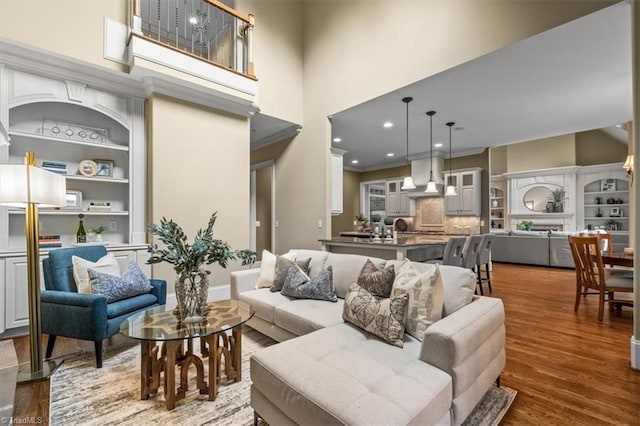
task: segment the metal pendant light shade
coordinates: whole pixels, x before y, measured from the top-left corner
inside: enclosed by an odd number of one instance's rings
[[[409,151],[409,103],[414,99],[411,97],[405,97],[401,99],[406,105],[406,147],[407,165],[410,165],[409,158],[408,159]],[[403,183],[400,190],[408,190],[416,188],[411,175],[404,178]]]
[[[439,193],[437,188],[433,176],[433,130],[432,132],[433,126],[433,116],[437,113],[434,111],[429,111],[426,113],[429,117],[430,121],[430,177],[425,190],[425,193],[435,194]]]
[[[449,122],[445,124],[449,127],[449,183],[446,189],[445,196],[456,196],[457,194],[455,188],[451,183],[452,159],[452,128],[455,123],[453,122]]]

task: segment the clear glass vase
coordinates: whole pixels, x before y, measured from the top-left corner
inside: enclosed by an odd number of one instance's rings
[[[205,320],[208,311],[207,300],[209,283],[208,278],[208,272],[201,269],[196,271],[184,272],[176,278],[175,287],[175,291],[177,302],[177,309],[173,311],[178,317],[179,321],[183,323],[197,323]]]

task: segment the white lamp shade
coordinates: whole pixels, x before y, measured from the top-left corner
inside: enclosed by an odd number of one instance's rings
[[[0,166],[0,204],[12,207],[24,207],[29,202],[37,204],[41,207],[52,207],[65,206],[66,185],[66,181],[65,177],[39,168],[34,166],[4,164]]]
[[[415,189],[416,187],[411,176],[409,176],[404,178],[401,188],[403,190]]]
[[[438,193],[437,186],[436,188],[436,184],[434,181],[430,180],[427,184],[425,191],[425,193]]]
[[[448,187],[447,185],[446,191],[444,195],[447,196],[456,196],[457,194],[453,185],[449,185]]]

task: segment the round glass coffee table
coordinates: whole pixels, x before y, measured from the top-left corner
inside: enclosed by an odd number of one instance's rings
[[[227,378],[236,381],[241,381],[242,325],[253,316],[253,312],[248,304],[234,300],[227,300],[209,303],[210,310],[205,319],[199,323],[181,324],[173,313],[173,309],[162,306],[153,307],[130,316],[120,325],[120,333],[141,342],[141,399],[145,400],[157,393],[161,383],[161,376],[164,372],[164,392],[168,411],[174,409],[176,401],[184,398],[188,389],[188,374],[190,365],[195,367],[197,376],[197,386],[201,394],[208,394],[209,400],[216,399],[221,373],[221,365],[224,358],[224,372]],[[193,350],[193,338],[200,338],[201,353],[199,357]],[[204,376],[203,358],[208,358],[208,384]],[[176,374],[179,370],[178,386],[176,389]],[[226,334],[230,329],[232,334]]]

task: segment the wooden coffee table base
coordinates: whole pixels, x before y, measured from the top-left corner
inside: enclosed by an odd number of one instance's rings
[[[164,371],[164,392],[168,411],[174,409],[177,401],[184,398],[188,390],[189,367],[194,366],[196,371],[196,381],[200,394],[208,394],[208,400],[213,401],[217,396],[220,381],[222,360],[224,359],[224,372],[227,378],[236,382],[241,380],[241,356],[242,325],[232,329],[231,337],[224,332],[200,338],[202,358],[193,353],[193,339],[164,341],[161,347],[156,345],[156,341],[141,340],[141,399],[146,400],[152,395],[157,394],[161,384],[161,376]],[[203,358],[208,358],[208,378],[205,382]],[[176,375],[179,369],[179,384],[176,388]],[[187,344],[186,352],[184,346],[185,340]]]

